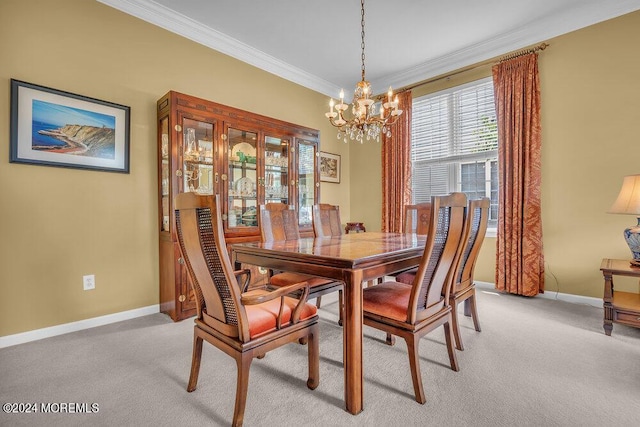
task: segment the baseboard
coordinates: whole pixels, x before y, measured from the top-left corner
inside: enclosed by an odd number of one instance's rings
[[[603,308],[603,300],[599,298],[570,294],[561,293],[547,290],[545,292],[537,295],[538,298],[543,298],[547,299],[563,301],[578,304],[588,305],[599,308]],[[497,291],[494,283],[476,281],[475,283],[478,289],[484,289]]]
[[[84,320],[26,332],[17,334],[0,337],[0,348],[3,348],[64,334],[131,319],[157,313],[159,312],[159,304],[145,307]],[[584,304],[596,307],[601,309],[603,303],[602,299],[598,298],[548,291],[537,296],[541,298],[556,300],[579,304]],[[478,289],[495,290],[495,283],[476,281],[476,285]]]
[[[38,340],[77,331],[118,322],[148,315],[158,313],[159,311],[159,305],[154,305],[126,311],[73,322],[16,334],[0,337],[0,348],[10,347],[11,346]]]

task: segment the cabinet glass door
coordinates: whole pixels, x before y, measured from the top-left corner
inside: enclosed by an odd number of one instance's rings
[[[257,133],[228,127],[226,135],[228,146],[228,163],[229,167],[228,180],[228,205],[227,228],[238,228],[257,227],[258,187],[257,154]]]
[[[317,158],[316,154],[317,150],[315,143],[302,140],[298,140],[297,148],[298,152],[297,158],[298,180],[297,185],[299,217],[299,225],[301,229],[312,227],[312,207],[316,201],[316,182]]]
[[[289,204],[289,163],[290,141],[276,137],[265,136],[264,179],[265,203],[280,203]]]
[[[160,142],[159,153],[161,166],[160,167],[160,194],[162,218],[161,225],[161,231],[170,231],[170,180],[170,171],[169,156],[170,152],[169,145],[169,133],[168,129],[169,117],[164,117],[160,123]]]
[[[201,194],[214,194],[214,167],[213,163],[214,153],[213,141],[214,129],[214,125],[211,123],[184,118],[182,123],[183,141],[181,153],[182,159],[182,192],[197,192]]]

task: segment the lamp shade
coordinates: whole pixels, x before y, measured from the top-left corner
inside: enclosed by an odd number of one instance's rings
[[[623,181],[622,187],[617,198],[609,210],[608,213],[623,214],[640,215],[640,174],[635,175],[630,175],[625,177]]]

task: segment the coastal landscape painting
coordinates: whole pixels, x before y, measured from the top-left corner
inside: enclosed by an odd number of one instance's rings
[[[11,162],[36,164],[129,173],[129,107],[11,79]]]

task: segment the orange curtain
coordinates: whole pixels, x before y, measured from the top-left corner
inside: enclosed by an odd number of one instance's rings
[[[497,242],[496,288],[511,293],[527,296],[534,296],[544,291],[544,261],[542,241],[541,206],[541,159],[540,93],[537,60],[537,54],[531,53],[498,64],[493,67],[493,75],[496,109],[498,121],[499,204]]]
[[[404,219],[404,206],[411,203],[411,158],[410,154],[411,140],[411,125],[412,95],[410,90],[398,94],[399,107],[403,112],[391,129],[392,134],[390,138],[382,136],[382,231],[391,232],[402,232],[402,223]]]

